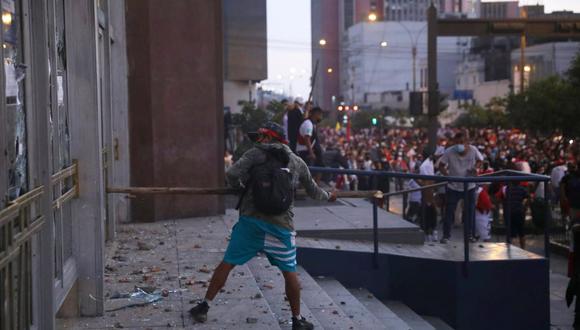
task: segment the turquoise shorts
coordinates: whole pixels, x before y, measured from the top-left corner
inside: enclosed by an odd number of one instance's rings
[[[261,252],[265,253],[271,265],[278,267],[281,271],[296,272],[296,250],[295,239],[296,233],[285,228],[271,224],[255,218],[246,216],[241,216],[233,229],[230,241],[224,257],[224,262],[235,265],[242,265],[244,264]]]

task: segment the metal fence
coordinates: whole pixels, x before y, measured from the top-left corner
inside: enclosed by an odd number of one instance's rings
[[[547,188],[550,181],[550,177],[542,175],[532,174],[508,170],[485,176],[462,177],[446,176],[434,176],[396,172],[384,171],[374,171],[335,169],[317,167],[310,167],[310,171],[314,173],[343,174],[371,177],[371,180],[381,177],[424,180],[435,182],[441,184],[445,182],[450,183],[455,182],[463,185],[463,200],[468,201],[470,192],[469,184],[474,183],[490,183],[497,182],[501,183],[520,182],[543,182]],[[399,192],[384,194],[382,201],[373,198],[373,238],[374,250],[373,263],[375,267],[378,267],[378,257],[379,253],[378,244],[378,202],[384,202],[388,206],[390,197]],[[469,241],[470,233],[473,223],[473,218],[468,217],[468,207],[463,207],[463,217],[468,220],[463,227],[464,261],[465,271],[467,274],[467,268],[470,260],[469,251]],[[547,206],[544,221],[544,246],[546,259],[550,252],[549,245],[551,220],[552,216],[551,209]],[[511,245],[510,203],[506,203],[505,214],[506,224],[506,243]],[[550,200],[550,193],[549,189],[545,189],[544,199],[548,204]],[[508,194],[506,198],[510,198],[508,189]]]
[[[32,323],[32,308],[33,286],[32,271],[33,267],[32,260],[32,238],[45,224],[45,216],[41,213],[40,202],[46,192],[44,186],[40,186],[10,202],[8,206],[0,211],[0,317],[0,329],[25,329],[30,327]],[[53,209],[59,209],[65,203],[78,196],[79,191],[78,178],[78,167],[76,162],[71,166],[57,173],[52,176],[52,184],[53,188],[68,180],[72,181],[70,188],[60,194],[53,196]]]

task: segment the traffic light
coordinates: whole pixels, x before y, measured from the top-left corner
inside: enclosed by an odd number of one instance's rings
[[[348,122],[348,116],[347,115],[343,115],[343,124],[347,124]]]
[[[373,126],[377,126],[378,122],[377,118],[375,117],[374,116],[371,120],[371,122]]]

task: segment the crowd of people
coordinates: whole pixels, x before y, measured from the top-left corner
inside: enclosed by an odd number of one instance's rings
[[[348,132],[346,127],[317,127],[322,119],[323,111],[299,100],[292,102],[282,101],[286,108],[283,125],[291,149],[305,161],[308,165],[372,171],[376,170],[433,175],[448,175],[467,176],[487,174],[506,169],[539,174],[551,175],[552,181],[549,188],[555,202],[560,201],[560,183],[574,162],[569,151],[574,141],[565,139],[559,131],[547,136],[541,136],[517,129],[487,128],[483,129],[446,127],[439,129],[436,149],[428,150],[428,131],[423,128],[405,128],[395,127],[382,129],[375,127]],[[489,230],[492,213],[496,219],[499,213],[496,208],[510,204],[512,234],[520,238],[520,245],[524,247],[523,228],[526,211],[525,207],[534,198],[543,198],[545,191],[543,184],[519,184],[496,187],[469,185],[469,199],[463,202],[469,209],[466,215],[477,222],[473,224],[472,238],[489,239]],[[455,219],[455,209],[463,198],[463,188],[449,184],[445,193],[443,189],[412,194],[406,214],[408,219],[421,220],[429,239],[439,239],[435,231],[437,213],[441,214],[443,221],[441,242],[447,242],[451,234],[450,225]],[[390,192],[391,184],[389,179],[379,177],[371,180],[368,176],[346,175],[325,175],[319,178],[338,190],[364,190],[375,189]],[[417,188],[432,182],[400,179],[393,179],[396,191]],[[426,211],[418,211],[422,200],[426,206]]]

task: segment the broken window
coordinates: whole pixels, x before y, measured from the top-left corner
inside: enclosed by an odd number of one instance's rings
[[[4,59],[5,81],[5,97],[7,117],[7,141],[8,171],[8,197],[11,201],[26,192],[28,183],[27,167],[28,169],[27,148],[26,111],[24,94],[25,90],[25,84],[26,66],[24,62],[22,35],[21,0],[2,0],[2,14]]]

